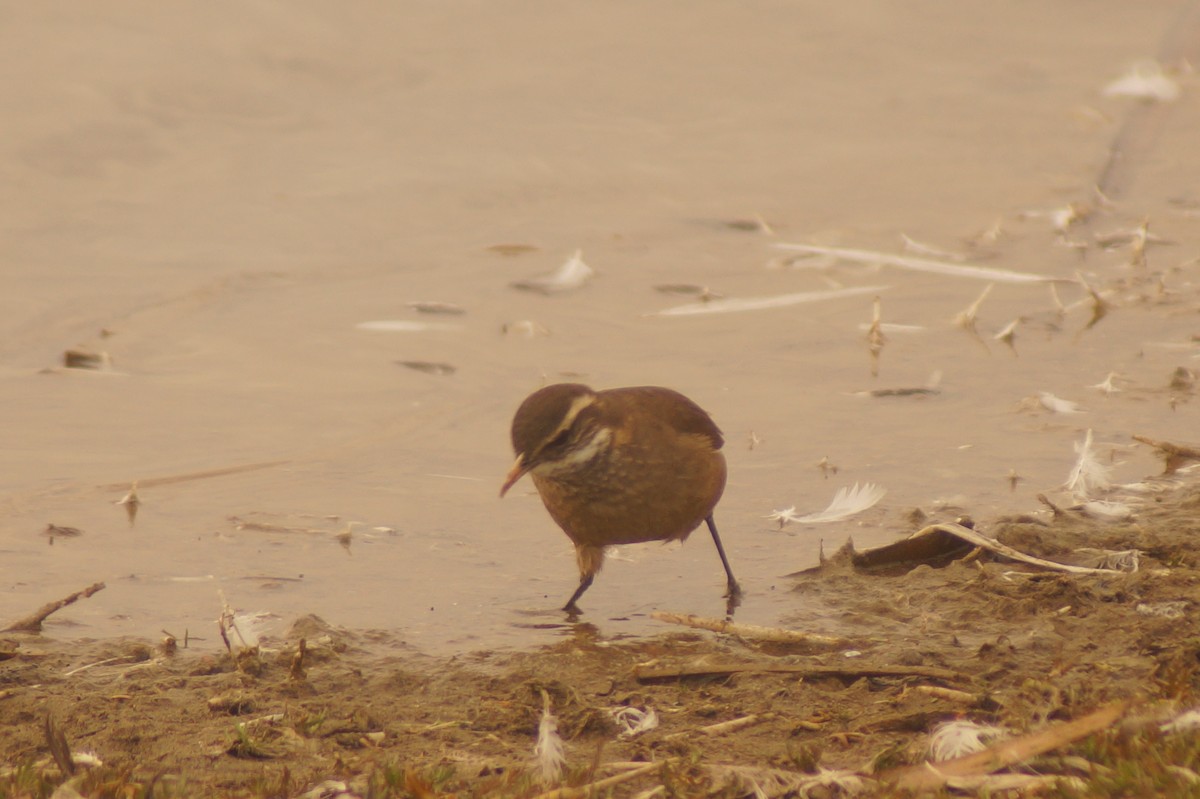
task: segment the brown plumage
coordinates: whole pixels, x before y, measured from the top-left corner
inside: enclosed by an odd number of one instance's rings
[[[512,444],[517,457],[501,489],[501,497],[522,475],[529,473],[550,515],[575,544],[581,582],[564,609],[577,610],[575,602],[590,585],[602,565],[605,546],[657,540],[683,540],[703,522],[707,522],[727,574],[729,595],[734,600],[741,592],[729,566],[712,515],[725,487],[726,469],[721,432],[703,409],[677,391],[659,387],[634,387],[595,391],[581,384],[567,383],[548,386],[530,395],[517,410],[512,423]]]

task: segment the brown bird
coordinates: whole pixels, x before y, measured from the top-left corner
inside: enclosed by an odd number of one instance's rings
[[[549,513],[575,545],[581,581],[563,610],[578,612],[576,601],[589,588],[602,565],[605,546],[650,541],[683,540],[703,522],[707,523],[727,576],[731,612],[741,592],[732,572],[713,518],[713,510],[722,494],[727,476],[722,434],[707,413],[687,397],[671,389],[646,386],[595,391],[582,384],[566,383],[547,386],[526,397],[513,418],[511,437],[516,459],[500,490],[501,497],[527,472],[531,477]]]

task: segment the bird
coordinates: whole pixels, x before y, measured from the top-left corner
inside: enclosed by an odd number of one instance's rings
[[[577,603],[602,567],[606,546],[641,542],[684,540],[703,523],[707,524],[727,577],[728,613],[732,613],[743,593],[731,569],[712,514],[723,493],[727,476],[722,433],[705,410],[676,390],[655,386],[622,387],[598,391],[577,382],[547,385],[528,396],[517,409],[512,422],[511,441],[516,458],[500,489],[501,498],[522,476],[529,474],[550,516],[574,543],[580,576],[579,585],[562,609],[570,613],[580,613]]]

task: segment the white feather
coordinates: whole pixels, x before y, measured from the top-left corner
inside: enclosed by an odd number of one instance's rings
[[[95,753],[88,751],[71,752],[71,759],[74,764],[91,768],[103,766],[103,762]]]
[[[772,511],[772,513],[764,517],[771,521],[778,521],[781,528],[797,518],[794,514],[796,508],[794,505],[785,509]]]
[[[1120,377],[1116,372],[1110,372],[1103,382],[1088,387],[1103,391],[1107,396],[1121,391],[1114,381]]]
[[[781,511],[775,511],[765,518],[780,522],[780,526],[793,522],[807,524],[828,523],[842,520],[862,512],[877,504],[888,493],[883,487],[870,483],[860,485],[856,483],[852,488],[843,487],[838,490],[828,507],[822,511],[799,516],[794,514],[795,506]]]
[[[561,781],[562,775],[566,760],[563,741],[557,730],[558,725],[557,720],[551,712],[549,696],[543,692],[543,712],[539,725],[538,738],[534,751],[540,776],[543,784],[549,785]]]
[[[609,714],[620,729],[619,738],[631,738],[643,733],[657,728],[659,724],[658,714],[651,708],[644,710],[635,707],[625,706],[616,706],[608,709]]]
[[[930,755],[933,761],[940,762],[981,751],[993,741],[1008,737],[1012,734],[1004,728],[980,724],[967,720],[957,720],[937,725],[931,737],[929,747]]]
[[[1130,520],[1133,515],[1133,508],[1127,503],[1104,500],[1092,500],[1083,503],[1074,508],[1086,516],[1102,521],[1118,522]]]
[[[1093,449],[1093,432],[1089,428],[1082,443],[1074,445],[1078,456],[1064,487],[1080,500],[1090,499],[1099,492],[1110,488],[1109,469],[1098,460]]]
[[[595,271],[583,261],[581,250],[577,250],[562,266],[552,273],[534,278],[514,282],[510,284],[515,288],[538,292],[545,294],[556,294],[576,289],[582,286],[594,276]]]
[[[1038,392],[1038,400],[1041,406],[1054,413],[1067,415],[1079,413],[1083,411],[1077,403],[1067,400],[1062,399],[1049,392]]]
[[[1200,710],[1194,709],[1183,712],[1173,719],[1161,725],[1160,729],[1163,733],[1186,732],[1194,732],[1200,729]]]
[[[1127,73],[1107,85],[1102,92],[1107,96],[1121,96],[1153,101],[1170,102],[1178,98],[1181,91],[1179,83],[1165,72],[1161,64],[1151,59],[1134,64]]]

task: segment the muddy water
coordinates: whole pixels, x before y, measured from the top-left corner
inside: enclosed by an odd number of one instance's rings
[[[571,549],[525,481],[501,502],[498,485],[510,462],[507,425],[522,396],[549,380],[672,385],[707,407],[727,434],[731,478],[717,518],[747,596],[738,620],[769,624],[804,612],[783,575],[815,564],[819,544],[882,544],[906,529],[905,512],[951,502],[978,517],[1039,509],[1034,496],[1064,482],[1078,442],[1090,427],[1123,480],[1156,472],[1156,461],[1128,438],[1197,439],[1197,405],[1165,389],[1176,366],[1195,367],[1198,152],[1186,133],[1200,128],[1193,84],[1126,170],[1119,203],[1069,232],[1078,241],[1151,218],[1153,231],[1177,243],[1149,248],[1147,272],[1163,273],[1168,293],[1118,291],[1113,311],[1087,332],[1088,306],[1058,318],[1047,286],[998,283],[978,309],[978,341],[952,322],[986,288],[986,281],[843,264],[787,264],[774,242],[803,241],[899,252],[901,233],[993,266],[1112,286],[1132,276],[1128,252],[1064,247],[1041,212],[1091,198],[1112,140],[1137,106],[1100,94],[1132,61],[1155,55],[1181,4],[1088,3],[983,5],[772,3],[551,4],[469,3],[362,6],[195,4],[151,11],[133,4],[59,13],[45,5],[11,7],[2,34],[0,238],[0,553],[0,618],[14,617],[100,579],[108,589],[53,618],[54,636],[184,634],[215,647],[220,599],[283,624],[304,612],[440,653],[540,643],[563,632],[555,612],[576,582]],[[703,530],[683,548],[623,548],[585,598],[586,619],[611,637],[658,629],[652,609],[720,615],[721,568]],[[670,318],[654,313],[691,300],[652,288],[687,282],[736,298],[879,285],[884,321],[922,329],[890,332],[874,378],[864,336],[874,294],[774,310]],[[881,505],[848,522],[779,530],[763,517],[777,509],[821,510],[842,486],[865,480],[889,489]],[[514,291],[508,283],[553,270],[578,248],[598,276],[579,291],[550,297]],[[76,345],[111,355],[112,371],[59,370],[61,352]],[[1042,390],[1079,403],[1084,412],[1059,416],[1021,404]],[[938,395],[872,399],[863,390],[922,386],[938,371]],[[133,528],[116,502],[136,478],[144,504]],[[431,317],[408,307],[413,300],[458,303],[466,314]],[[371,320],[437,324],[417,332],[362,329]],[[451,363],[454,374],[421,373],[397,361]],[[47,542],[47,523],[80,528],[84,536]],[[1116,395],[1088,388],[1115,370],[1125,379]],[[991,337],[1019,316],[1015,352]],[[1005,235],[979,247],[967,241],[1000,220]],[[518,321],[534,321],[550,335],[503,334]],[[727,222],[759,218],[770,228],[746,231]],[[1085,297],[1079,285],[1061,286],[1064,304]],[[515,256],[489,249],[496,244],[530,245]],[[814,465],[825,456],[840,469],[828,478]],[[337,537],[353,521],[348,548]]]

